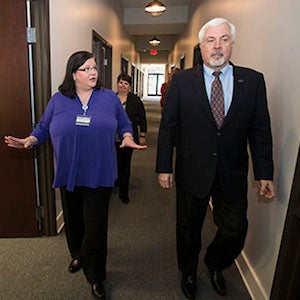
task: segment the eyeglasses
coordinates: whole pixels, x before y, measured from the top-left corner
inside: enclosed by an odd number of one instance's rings
[[[91,67],[79,68],[76,70],[84,72],[89,73],[93,71],[97,72],[98,70],[97,66],[95,66]]]

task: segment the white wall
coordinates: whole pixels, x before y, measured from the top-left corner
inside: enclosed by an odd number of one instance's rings
[[[50,28],[51,62],[52,86],[52,92],[54,93],[63,80],[67,59],[74,52],[80,50],[92,51],[92,30],[94,30],[103,38],[112,45],[112,50],[113,54],[112,61],[113,66],[112,73],[112,89],[116,91],[116,79],[120,72],[120,58],[122,53],[129,61],[129,73],[132,62],[138,65],[139,61],[138,56],[134,49],[134,46],[123,29],[122,14],[122,9],[119,0],[50,0]]]
[[[289,198],[299,144],[300,122],[299,114],[300,110],[300,92],[299,77],[300,61],[298,53],[300,48],[299,29],[299,20],[300,2],[296,0],[245,0],[241,1],[233,0],[205,0],[201,1],[191,0],[190,7],[190,16],[191,20],[187,29],[176,45],[175,49],[169,58],[169,64],[175,63],[179,66],[179,59],[182,54],[186,54],[186,68],[192,66],[193,56],[193,49],[197,42],[198,31],[205,22],[214,17],[225,17],[237,26],[237,38],[232,59],[234,64],[253,68],[264,73],[267,86],[274,142],[275,184],[278,196],[272,201],[267,201],[257,197],[257,188],[253,180],[252,170],[249,177],[249,230],[243,254],[238,260],[240,265],[245,264],[247,268],[240,267],[254,299],[268,299],[271,290]]]

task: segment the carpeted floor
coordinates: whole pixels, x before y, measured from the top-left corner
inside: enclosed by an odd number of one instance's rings
[[[127,205],[122,203],[118,198],[117,191],[114,191],[110,204],[109,229],[109,242],[107,267],[108,275],[105,284],[108,299],[121,300],[184,300],[180,287],[180,275],[177,270],[175,239],[175,189],[169,190],[164,190],[159,187],[155,171],[156,140],[160,118],[160,107],[158,102],[149,101],[145,103],[150,132],[147,135],[148,149],[144,151],[134,151],[133,157],[130,194],[131,202]],[[89,285],[86,281],[82,272],[71,274],[66,270],[70,261],[63,232],[55,237],[0,239],[0,300],[50,300],[93,299]],[[251,299],[234,264],[223,272],[227,281],[228,293],[226,297],[218,296],[211,286],[206,268],[203,263],[203,257],[201,254],[198,272],[198,279],[199,287],[197,299],[208,300],[222,299],[243,300]],[[203,250],[207,246],[215,230],[210,213],[208,213],[204,226],[203,235]]]

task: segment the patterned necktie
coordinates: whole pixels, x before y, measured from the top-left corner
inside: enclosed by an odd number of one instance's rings
[[[212,83],[211,90],[211,109],[218,128],[219,130],[224,120],[224,96],[222,86],[222,84],[219,77],[221,73],[220,71],[216,71],[212,74],[216,77]]]

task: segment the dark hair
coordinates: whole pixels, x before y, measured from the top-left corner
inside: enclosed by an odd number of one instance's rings
[[[65,76],[63,81],[61,85],[60,85],[58,89],[63,95],[71,98],[75,98],[76,96],[76,88],[73,76],[73,73],[77,71],[79,67],[83,65],[87,60],[94,57],[95,56],[91,53],[86,51],[77,51],[70,56],[67,63]],[[97,82],[95,88],[93,88],[97,90],[101,89],[101,84],[98,76]]]
[[[125,73],[121,73],[117,78],[117,82],[119,82],[121,80],[127,81],[129,84],[130,86],[131,84],[131,76],[129,76],[129,75]]]

